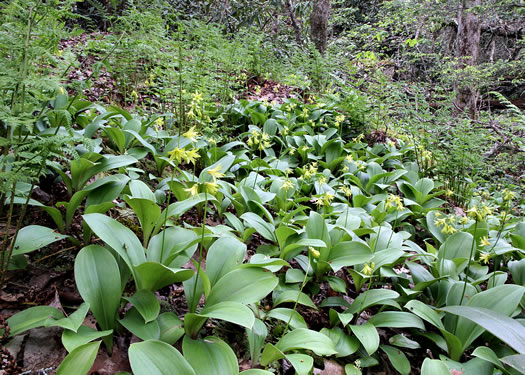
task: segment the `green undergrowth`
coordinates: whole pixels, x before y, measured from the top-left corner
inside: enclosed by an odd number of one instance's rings
[[[286,361],[299,374],[311,374],[326,359],[336,360],[348,374],[371,373],[381,368],[405,374],[420,370],[422,374],[449,374],[454,370],[467,374],[520,374],[524,365],[525,222],[516,213],[517,195],[510,190],[475,195],[462,210],[449,210],[450,191],[444,183],[426,176],[425,150],[405,136],[388,133],[382,142],[369,144],[364,133],[367,111],[356,111],[360,98],[342,100],[335,97],[308,103],[288,99],[281,105],[244,101],[208,110],[199,92],[193,92],[187,109],[194,112],[185,123],[176,116],[138,116],[114,106],[102,106],[62,94],[54,102],[64,102],[71,117],[70,127],[50,122],[27,136],[28,142],[44,139],[50,134],[66,134],[72,139],[88,139],[74,144],[78,157],[48,165],[44,170],[67,189],[67,199],[49,207],[16,189],[12,204],[38,207],[52,218],[54,228],[31,224],[20,229],[12,250],[9,269],[25,268],[28,254],[65,239],[79,246],[73,266],[76,286],[85,303],[66,312],[50,306],[31,307],[8,318],[10,338],[36,327],[63,327],[62,341],[68,353],[56,374],[86,374],[99,351],[111,352],[116,337],[133,335],[138,338],[127,350],[133,374],[238,374],[241,361],[247,360],[252,369],[240,372],[247,375],[283,373]],[[214,137],[200,133],[202,118],[232,130],[231,136]],[[184,301],[160,301],[163,288],[174,284],[183,285]],[[96,318],[96,329],[82,324],[87,313]],[[81,214],[80,230],[72,223]],[[135,224],[121,218],[124,210]]]

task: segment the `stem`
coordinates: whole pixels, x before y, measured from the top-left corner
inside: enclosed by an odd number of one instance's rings
[[[296,300],[294,303],[293,311],[295,312],[298,304],[298,301],[307,281],[308,273],[310,270],[310,265],[312,261],[310,252],[309,255],[309,261],[307,269],[305,273],[305,276],[302,283]],[[293,316],[293,313],[292,313],[284,329],[280,339],[285,335],[288,329]]]
[[[199,256],[196,279],[194,284],[192,297],[195,298],[196,292],[197,287],[199,279],[201,267],[203,251],[203,245],[205,228],[207,213],[207,206],[208,200],[207,192],[205,189],[205,199],[204,214],[202,226],[202,232],[200,244],[199,255]]]
[[[477,229],[478,220],[476,218],[474,229],[473,241],[471,246],[470,253],[468,261],[467,268],[465,272],[465,276],[463,289],[461,294],[461,298],[459,304],[461,306],[464,299],[467,283],[468,275],[475,246],[475,236]],[[456,315],[456,320],[454,330],[453,334],[454,333],[455,334],[457,327],[458,322],[458,318]]]

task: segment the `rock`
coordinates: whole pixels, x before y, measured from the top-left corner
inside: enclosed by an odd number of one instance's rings
[[[49,368],[56,369],[68,353],[63,347],[60,340],[62,328],[56,327],[50,328],[36,328],[31,330],[26,340],[23,356],[23,371],[30,370],[47,369]]]

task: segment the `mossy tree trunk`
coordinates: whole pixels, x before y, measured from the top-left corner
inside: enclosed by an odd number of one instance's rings
[[[330,0],[314,0],[312,12],[310,20],[311,30],[311,36],[314,43],[319,52],[323,54],[326,49],[327,45],[328,37],[328,24],[331,7]]]

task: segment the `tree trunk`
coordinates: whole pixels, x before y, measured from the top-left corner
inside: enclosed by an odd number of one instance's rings
[[[295,12],[294,5],[292,1],[293,0],[286,0],[285,3],[285,8],[288,13],[294,32],[296,42],[300,47],[302,44],[301,31],[301,27],[299,22],[296,17]]]
[[[319,52],[323,54],[326,49],[328,37],[328,24],[330,11],[331,7],[330,0],[314,0],[312,12],[310,21],[311,27],[311,36],[314,43]]]
[[[476,66],[479,54],[481,31],[481,23],[478,15],[470,10],[473,7],[481,5],[481,0],[462,0],[458,15],[458,22],[456,46],[456,57],[458,61],[459,76],[463,78],[459,78],[454,84],[454,88],[456,92],[455,107],[460,111],[468,110],[472,118],[476,117],[477,111],[477,104],[479,97],[479,91],[473,83],[466,82],[462,82],[466,75],[472,75],[461,71],[470,66]]]

